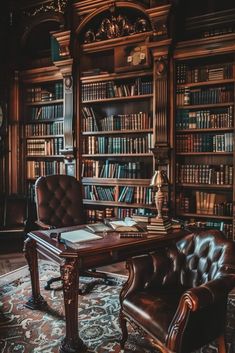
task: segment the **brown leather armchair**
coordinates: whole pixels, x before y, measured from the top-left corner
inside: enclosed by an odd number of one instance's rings
[[[82,197],[82,192],[81,183],[75,178],[72,176],[55,174],[57,175],[42,176],[37,179],[35,183],[36,208],[37,216],[36,224],[43,229],[48,229],[66,227],[84,224],[85,222],[85,218],[83,210]],[[107,275],[104,273],[88,270],[81,275],[92,277],[107,279]],[[98,282],[92,282],[85,287],[84,291],[80,291],[80,294],[85,294]],[[46,285],[45,289],[50,289],[50,285],[54,282],[60,280],[60,276],[49,280]]]
[[[190,353],[217,338],[220,353],[226,353],[224,336],[226,317],[226,310],[228,293],[235,285],[235,243],[226,240],[220,230],[202,231],[197,234],[189,234],[170,247],[158,250],[148,254],[134,257],[126,263],[129,270],[129,277],[120,295],[121,308],[120,313],[120,322],[122,330],[121,348],[123,349],[128,336],[126,321],[133,322],[151,336],[158,349],[162,352]]]

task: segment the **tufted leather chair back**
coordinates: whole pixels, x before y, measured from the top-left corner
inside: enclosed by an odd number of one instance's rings
[[[40,177],[36,180],[35,185],[36,201],[37,217],[39,221],[52,227],[63,227],[84,224],[84,218],[82,202],[82,197],[81,184],[73,176],[63,175],[50,175]]]
[[[209,231],[189,234],[179,241],[175,245],[152,254],[152,265],[150,265],[149,270],[152,266],[152,279],[148,283],[148,287],[156,288],[156,286],[169,287],[175,286],[183,288],[190,288],[199,286],[224,275],[227,273],[227,265],[232,263],[235,269],[235,244],[226,241],[223,235],[218,231],[209,230]],[[161,268],[161,271],[155,271],[155,268]]]
[[[181,264],[180,269],[180,281],[181,285],[187,288],[190,287],[195,287],[206,283],[222,276],[226,274],[227,266],[225,265],[231,264],[231,260],[235,266],[234,253],[234,247],[232,243],[226,242],[223,236],[218,234],[214,237],[213,232],[209,232],[197,234],[191,234],[186,237],[177,243],[177,247],[180,255],[180,260]]]

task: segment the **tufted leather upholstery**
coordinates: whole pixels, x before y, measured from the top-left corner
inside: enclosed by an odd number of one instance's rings
[[[198,348],[208,343],[214,339],[220,337],[220,349],[222,349],[226,315],[227,296],[229,292],[235,285],[235,244],[225,239],[221,232],[214,230],[201,232],[197,234],[189,234],[170,247],[156,251],[152,253],[130,259],[127,264],[129,271],[129,278],[120,295],[121,306],[120,321],[123,333],[121,344],[123,349],[127,337],[126,320],[132,320],[154,338],[158,347],[163,352],[189,353]]]
[[[38,178],[35,184],[36,202],[37,214],[39,225],[45,228],[57,227],[63,227],[84,224],[84,219],[82,203],[82,198],[81,185],[74,177],[66,175],[50,175],[45,177],[43,176]]]
[[[35,184],[37,219],[37,224],[40,228],[47,229],[53,228],[68,227],[76,225],[80,225],[85,223],[85,219],[83,210],[81,185],[79,181],[72,176],[66,175],[50,175],[48,176],[42,176],[37,179]],[[94,270],[90,270],[80,273],[85,276],[107,279],[106,273],[97,272]],[[87,284],[84,289],[79,291],[81,295],[88,293],[98,282],[94,281]],[[61,279],[57,277],[49,280],[44,289],[51,289],[51,284]]]

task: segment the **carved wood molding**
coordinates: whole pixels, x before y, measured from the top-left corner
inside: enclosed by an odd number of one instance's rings
[[[62,75],[58,69],[54,66],[49,66],[51,67],[44,67],[26,70],[20,72],[20,78],[22,82],[27,83],[47,82],[50,81],[58,80],[62,79]]]
[[[160,6],[146,10],[146,12],[148,15],[152,24],[153,32],[152,38],[151,38],[153,41],[160,40],[164,38],[170,37],[171,33],[170,32],[170,18],[172,5],[163,5],[165,6]]]
[[[69,304],[74,296],[75,291],[76,292],[78,293],[79,284],[78,267],[78,259],[76,258],[74,259],[68,259],[64,260],[60,267],[62,282],[63,280],[63,289],[65,297],[64,299],[67,304]],[[71,284],[75,284],[72,287]]]
[[[58,32],[51,32],[52,37],[58,42],[59,48],[59,55],[60,59],[66,59],[71,58],[70,51],[70,45],[71,31],[62,31]]]

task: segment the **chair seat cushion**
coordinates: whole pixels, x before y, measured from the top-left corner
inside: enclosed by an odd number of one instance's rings
[[[123,302],[123,309],[125,313],[133,319],[137,323],[142,326],[151,334],[158,338],[161,342],[165,342],[167,337],[168,328],[175,314],[182,292],[181,290],[171,291],[172,292],[167,291],[157,292],[143,291],[136,294],[134,293],[126,297]]]

